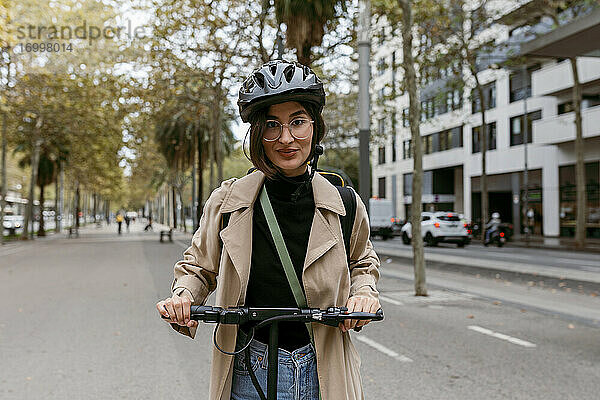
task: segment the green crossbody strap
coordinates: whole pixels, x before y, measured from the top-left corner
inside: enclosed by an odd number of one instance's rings
[[[307,302],[296,273],[279,226],[267,193],[266,187],[263,186],[260,197],[260,202],[278,253],[294,297],[297,305],[300,308],[308,308]],[[306,323],[311,341],[314,346],[312,327],[310,323]]]

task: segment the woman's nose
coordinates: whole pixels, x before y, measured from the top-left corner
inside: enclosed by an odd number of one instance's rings
[[[283,125],[281,134],[279,140],[280,143],[285,144],[290,143],[294,141],[294,137],[291,134],[290,129],[288,126],[284,126]]]

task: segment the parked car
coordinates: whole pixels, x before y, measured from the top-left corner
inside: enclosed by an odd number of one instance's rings
[[[430,246],[435,246],[441,242],[456,243],[458,247],[462,247],[470,242],[470,237],[467,228],[467,223],[463,221],[457,213],[451,212],[423,212],[421,219],[421,225],[422,235],[426,244]],[[412,227],[409,221],[402,227],[402,239],[404,244],[410,244],[412,237]]]
[[[8,230],[10,235],[11,234],[15,234],[17,229],[22,228],[23,226],[24,221],[24,217],[21,215],[5,215],[4,218],[3,225],[4,229]]]
[[[392,201],[388,199],[370,198],[369,201],[369,219],[371,236],[381,236],[383,240],[386,240],[393,237],[393,224],[395,220]]]

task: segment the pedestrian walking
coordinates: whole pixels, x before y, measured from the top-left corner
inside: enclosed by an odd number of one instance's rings
[[[129,232],[130,223],[131,219],[127,214],[125,214],[125,218],[126,228],[127,232]]]
[[[122,214],[119,212],[116,217],[116,221],[118,225],[118,234],[121,235],[122,233],[122,224],[124,219]]]
[[[253,72],[240,89],[238,103],[242,121],[250,123],[250,159],[257,170],[242,178],[227,180],[211,194],[205,205],[199,227],[182,259],[175,264],[172,296],[157,303],[157,309],[178,332],[194,338],[198,322],[189,319],[191,305],[203,304],[210,293],[216,289],[216,307],[298,307],[291,288],[300,286],[308,307],[324,309],[333,306],[346,306],[351,311],[376,312],[380,307],[376,285],[379,278],[379,260],[370,242],[368,218],[364,204],[354,191],[356,207],[349,249],[345,249],[339,217],[347,213],[337,188],[315,171],[318,158],[317,146],[325,134],[325,124],[321,114],[325,101],[323,84],[311,69],[300,64],[280,60],[270,62]],[[337,328],[312,323],[309,330],[303,323],[279,322],[279,373],[278,398],[303,399],[364,399],[359,369],[360,359],[347,331],[364,326],[368,321],[348,320]],[[209,399],[214,400],[258,399],[247,370],[243,354],[231,357],[214,349]],[[266,203],[271,204],[300,285],[293,286],[294,279],[287,277],[263,210]],[[220,325],[215,340],[223,350],[231,352],[245,342],[251,326]],[[262,386],[266,386],[266,358],[255,349],[264,349],[268,340],[268,328],[256,330],[251,345],[250,364],[257,367],[256,375]]]
[[[144,231],[153,230],[152,223],[152,218],[151,214],[148,218],[148,222],[144,229]]]

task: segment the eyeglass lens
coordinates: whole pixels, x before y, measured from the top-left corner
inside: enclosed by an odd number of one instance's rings
[[[282,124],[278,121],[272,120],[268,120],[263,134],[264,139],[269,140],[275,140],[279,138],[283,130],[283,126],[287,126],[292,136],[297,139],[304,139],[309,136],[310,132],[311,123],[312,121],[305,119],[300,118],[293,120],[288,124]]]

